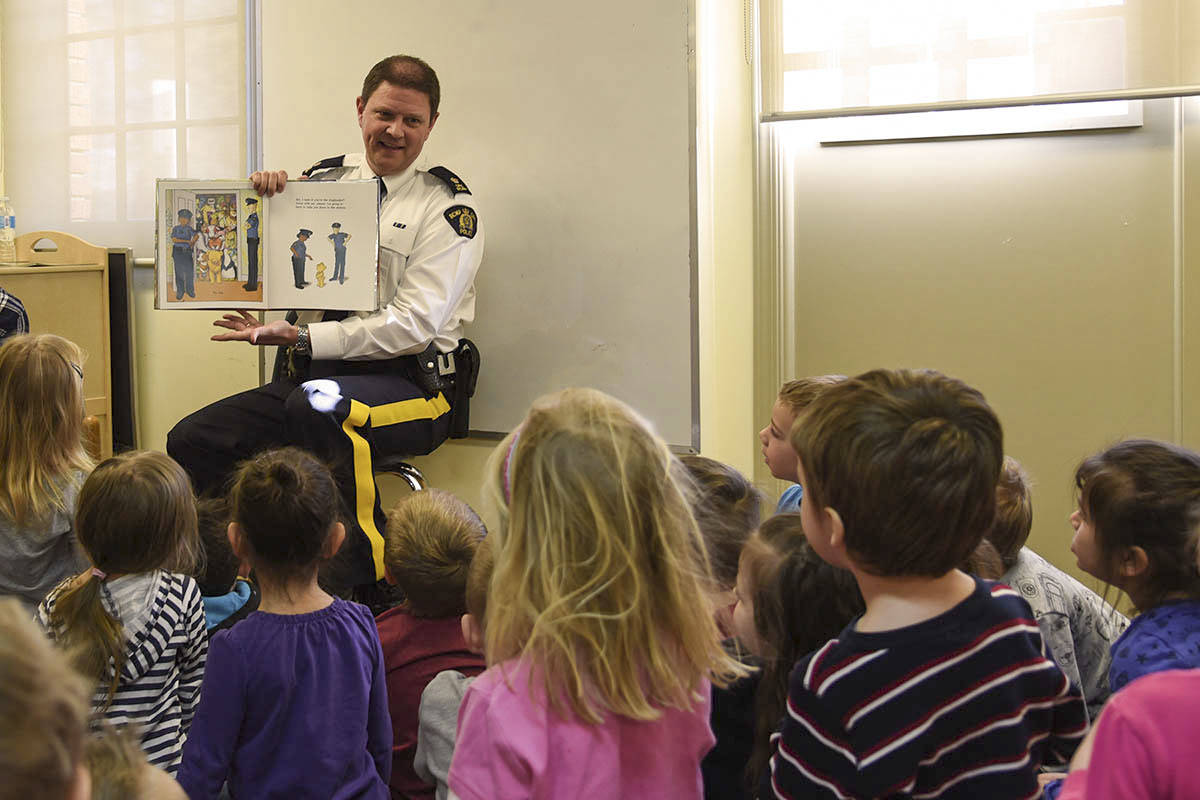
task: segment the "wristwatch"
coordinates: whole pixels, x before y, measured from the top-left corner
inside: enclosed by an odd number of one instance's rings
[[[298,326],[297,335],[297,341],[294,347],[294,352],[303,355],[311,355],[312,351],[309,330],[309,326],[307,324]]]

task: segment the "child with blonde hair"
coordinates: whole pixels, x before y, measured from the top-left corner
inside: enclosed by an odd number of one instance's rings
[[[366,607],[328,595],[317,583],[318,567],[334,555],[345,538],[345,527],[339,520],[339,493],[329,469],[309,453],[294,447],[263,452],[239,466],[231,494],[233,519],[227,531],[235,554],[252,566],[262,596],[259,609],[213,638],[200,704],[184,753],[178,780],[191,800],[216,800],[225,785],[233,798],[315,798],[339,800],[387,798],[393,748],[383,658],[376,623]]]
[[[402,604],[379,615],[376,620],[383,649],[393,738],[392,776],[389,784],[394,797],[433,799],[436,787],[414,772],[414,754],[417,747],[419,706],[425,686],[441,672],[449,669],[468,676],[478,675],[485,668],[482,657],[467,647],[460,620],[466,612],[465,598],[468,576],[475,551],[487,532],[482,520],[467,504],[448,492],[432,489],[413,493],[401,499],[390,512],[385,532],[384,577],[404,594]]]
[[[92,568],[54,588],[39,608],[39,618],[48,633],[64,647],[82,673],[99,684],[93,699],[94,708],[113,725],[139,725],[142,747],[151,763],[174,775],[198,699],[207,650],[203,608],[198,586],[188,574],[197,563],[199,548],[195,507],[188,477],[177,463],[161,452],[130,452],[103,461],[89,476],[81,489],[76,517],[76,534]]]
[[[831,374],[794,379],[784,383],[773,406],[769,423],[758,434],[765,463],[774,477],[794,484],[784,491],[777,505],[776,513],[799,511],[803,493],[796,474],[797,457],[790,440],[791,431],[796,421],[814,400],[830,387],[846,379],[844,375]]]
[[[93,465],[83,446],[83,418],[82,353],[74,343],[53,334],[11,336],[0,350],[0,595],[13,595],[23,603],[31,616],[50,589],[87,564],[76,543],[72,522],[80,486]]]
[[[724,682],[745,670],[724,651],[705,591],[712,581],[702,540],[679,482],[681,466],[645,421],[623,403],[595,390],[570,389],[539,399],[519,427],[494,451],[485,473],[485,490],[500,518],[494,530],[495,566],[489,591],[485,649],[490,667],[467,690],[460,712],[458,738],[449,777],[450,791],[465,800],[575,797],[700,798],[702,791],[700,760],[714,742],[708,725],[710,681]]]
[[[88,683],[71,669],[63,655],[55,650],[18,602],[11,598],[0,598],[0,766],[0,800],[88,800],[90,781],[83,757],[88,714]]]
[[[91,800],[188,800],[179,784],[164,771],[148,763],[131,728],[116,728],[105,724],[98,735],[89,737],[85,751],[85,760],[91,776]]]

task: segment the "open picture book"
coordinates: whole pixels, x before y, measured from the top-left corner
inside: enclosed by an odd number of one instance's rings
[[[283,191],[269,198],[259,197],[248,180],[159,180],[156,185],[156,308],[227,309],[276,309],[375,310],[378,306],[378,190],[376,181],[289,181]]]

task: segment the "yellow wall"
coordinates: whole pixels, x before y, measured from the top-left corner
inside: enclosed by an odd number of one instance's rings
[[[259,361],[256,349],[245,344],[210,342],[209,337],[218,330],[212,327],[212,321],[220,317],[220,311],[160,311],[154,309],[154,271],[146,267],[134,270],[134,344],[139,447],[164,451],[168,431],[183,416],[211,402],[258,385]]]
[[[1066,517],[1073,508],[1071,477],[1079,459],[1122,437],[1147,436],[1200,445],[1198,394],[1185,390],[1200,380],[1194,364],[1200,345],[1193,331],[1176,320],[1176,306],[1200,279],[1196,215],[1184,213],[1182,188],[1196,198],[1196,178],[1184,170],[1184,143],[1198,154],[1196,107],[1193,102],[1182,134],[1174,100],[1145,102],[1143,126],[1132,130],[829,147],[810,140],[796,145],[791,173],[795,186],[795,375],[837,372],[852,374],[874,367],[932,367],[962,378],[983,390],[1004,423],[1006,451],[1027,465],[1036,482],[1033,546],[1060,566],[1076,572]],[[1179,349],[1185,329],[1192,347]]]

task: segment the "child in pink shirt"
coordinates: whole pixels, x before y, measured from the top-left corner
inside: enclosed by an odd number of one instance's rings
[[[712,580],[700,535],[680,485],[683,468],[645,422],[623,403],[594,390],[570,389],[538,400],[520,427],[499,446],[487,466],[485,490],[498,510],[499,524],[494,531],[495,561],[484,627],[487,670],[468,688],[458,715],[458,738],[449,775],[450,792],[463,800],[653,798],[701,798],[701,759],[714,742],[708,725],[710,681],[723,683],[745,671],[724,649],[705,594]]]

